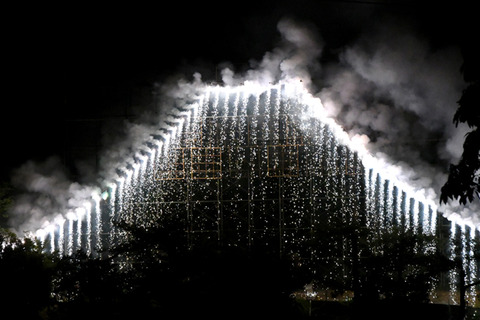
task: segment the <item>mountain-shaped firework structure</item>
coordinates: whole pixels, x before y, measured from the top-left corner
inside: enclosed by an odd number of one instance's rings
[[[331,239],[326,253],[314,245],[320,231],[328,227],[351,226],[387,233],[394,229],[450,238],[450,244],[436,250],[448,250],[453,255],[460,252],[471,281],[479,276],[478,265],[473,258],[473,247],[467,243],[480,238],[479,231],[468,225],[448,221],[439,214],[433,201],[401,179],[385,164],[371,156],[360,142],[353,140],[327,115],[319,99],[309,94],[300,79],[264,86],[249,81],[237,87],[199,85],[191,95],[178,100],[157,130],[139,147],[135,156],[125,162],[103,192],[94,192],[85,205],[46,225],[36,233],[49,250],[68,255],[80,248],[93,256],[121,240],[122,235],[113,222],[120,219],[146,228],[160,221],[174,221],[183,231],[185,245],[189,247],[204,245],[234,246],[266,250],[291,257],[299,263],[312,266],[319,262],[330,263],[341,274],[352,255],[353,243],[343,236]],[[324,261],[325,256],[336,257],[329,262]],[[448,224],[447,233],[441,231]]]

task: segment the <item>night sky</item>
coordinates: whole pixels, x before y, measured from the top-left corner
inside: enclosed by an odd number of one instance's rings
[[[127,118],[136,114],[135,105],[142,104],[136,100],[125,105],[124,101],[143,95],[146,109],[151,101],[150,93],[154,83],[168,81],[171,76],[182,73],[189,81],[194,71],[201,72],[204,80],[216,80],[217,66],[227,63],[234,66],[239,72],[248,68],[251,60],[261,60],[265,53],[273,49],[281,39],[276,26],[281,18],[290,17],[308,26],[324,43],[321,62],[334,61],[341,50],[370,29],[386,21],[398,20],[410,25],[420,35],[429,39],[432,47],[457,46],[472,38],[473,22],[469,18],[474,10],[459,2],[447,2],[435,7],[412,1],[250,1],[222,3],[190,2],[178,1],[168,5],[143,6],[131,4],[109,6],[103,5],[21,6],[9,7],[4,10],[3,37],[3,69],[4,95],[1,120],[2,158],[1,178],[7,180],[13,170],[29,160],[40,161],[55,154],[65,161],[76,162],[68,153],[72,144],[90,141],[97,150],[102,149],[102,129],[95,125],[98,119]]]

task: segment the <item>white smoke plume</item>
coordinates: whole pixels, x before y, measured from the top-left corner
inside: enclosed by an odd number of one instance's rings
[[[452,121],[463,89],[466,85],[463,81],[460,71],[462,60],[459,47],[432,47],[428,40],[417,35],[415,31],[395,21],[395,25],[387,23],[377,27],[374,31],[364,35],[354,43],[345,48],[340,57],[340,62],[325,68],[324,74],[325,84],[318,95],[329,112],[351,135],[366,135],[370,138],[367,147],[373,155],[401,168],[401,173],[409,184],[419,189],[427,189],[431,199],[438,204],[441,186],[446,182],[449,163],[457,163],[462,153],[465,134],[469,129],[465,126],[455,127]],[[466,207],[461,207],[452,203],[452,205],[440,207],[448,218],[456,214],[475,226],[480,224],[480,218],[476,215],[478,204],[474,203]]]
[[[370,153],[387,163],[399,173],[400,179],[426,195],[427,199],[439,205],[439,192],[447,178],[449,164],[459,160],[463,150],[463,143],[468,126],[454,126],[452,119],[458,106],[457,102],[466,86],[460,72],[462,61],[460,49],[454,46],[436,47],[417,34],[416,30],[397,20],[392,23],[384,23],[367,32],[353,43],[349,44],[339,55],[339,61],[323,65],[319,62],[324,46],[321,36],[315,30],[288,18],[278,23],[278,30],[282,36],[282,45],[266,53],[261,61],[252,63],[252,69],[240,76],[227,68],[222,71],[224,84],[233,85],[246,81],[273,82],[283,79],[301,79],[309,90],[318,96],[329,113],[349,134],[352,139],[363,140]],[[439,207],[447,218],[460,217],[471,225],[480,225],[478,202],[461,207],[453,201],[450,205]]]
[[[236,75],[233,70],[226,68],[221,71],[223,82],[227,85],[237,85],[246,81],[253,81],[265,85],[287,79],[293,79],[297,78],[302,81],[305,87],[310,88],[312,84],[312,75],[320,72],[320,65],[318,61],[324,45],[321,37],[310,25],[310,28],[291,19],[283,19],[278,23],[277,27],[282,37],[282,42],[273,50],[265,54],[261,61],[250,61],[251,68],[242,75]]]
[[[46,224],[53,221],[59,215],[63,215],[70,210],[74,210],[83,205],[86,201],[90,201],[92,193],[98,187],[87,185],[82,185],[69,180],[61,162],[59,158],[53,156],[41,162],[37,162],[29,161],[20,167],[15,171],[12,180],[12,184],[18,189],[24,192],[15,199],[15,205],[11,210],[11,219],[10,223],[14,232],[20,235],[25,233],[34,231]]]

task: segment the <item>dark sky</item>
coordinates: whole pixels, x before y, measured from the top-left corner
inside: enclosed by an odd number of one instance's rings
[[[4,85],[0,135],[2,143],[2,178],[7,177],[11,170],[28,160],[40,161],[50,155],[65,156],[65,149],[78,134],[94,141],[99,133],[97,126],[83,126],[80,133],[76,131],[76,120],[129,116],[133,111],[120,106],[142,87],[147,89],[140,93],[147,95],[154,82],[161,81],[178,72],[183,72],[188,76],[199,69],[205,77],[215,78],[215,66],[223,62],[233,63],[238,69],[247,66],[250,59],[260,60],[265,53],[274,47],[279,38],[276,26],[280,18],[289,16],[312,26],[325,42],[324,59],[331,59],[340,48],[356,38],[361,32],[388,17],[396,17],[410,22],[421,33],[429,37],[434,45],[459,44],[470,38],[473,31],[471,18],[473,10],[460,2],[446,2],[434,7],[415,1],[250,1],[218,3],[176,1],[168,6],[163,3],[151,7],[132,4],[108,6],[103,5],[21,6],[11,7],[4,10],[2,46],[4,55],[2,73]]]

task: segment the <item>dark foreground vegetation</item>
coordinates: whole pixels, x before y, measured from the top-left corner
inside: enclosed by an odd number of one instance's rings
[[[346,303],[315,301],[312,306],[311,314],[313,319],[332,320],[350,320],[357,319],[380,320],[388,319],[389,320],[425,320],[429,319],[436,320],[448,320],[461,319],[462,315],[459,306],[431,304],[407,303],[380,302],[356,304],[355,302]],[[479,319],[480,315],[478,310],[473,308],[467,308],[466,313],[466,319]]]
[[[45,253],[40,243],[29,239],[21,241],[12,234],[2,231],[0,242],[4,244],[0,254],[0,273],[1,277],[0,308],[3,314],[11,314],[20,319],[86,319],[90,317],[114,319],[173,319],[203,316],[213,319],[244,319],[254,317],[285,319],[409,319],[461,319],[459,306],[437,305],[429,304],[426,291],[429,273],[417,271],[418,277],[410,279],[400,279],[396,282],[386,284],[381,269],[392,262],[388,257],[372,257],[370,262],[377,265],[377,277],[369,276],[371,282],[361,287],[353,300],[348,302],[332,302],[295,298],[291,292],[303,290],[303,286],[313,279],[289,259],[265,252],[246,251],[235,247],[221,248],[210,246],[195,249],[183,250],[176,241],[166,241],[175,239],[175,234],[167,231],[176,229],[151,229],[147,231],[124,226],[129,236],[105,258],[90,258],[80,251],[70,256],[60,257],[54,254]],[[476,319],[480,313],[471,308],[467,312],[467,319]],[[383,290],[383,298],[367,292]],[[321,277],[312,281],[320,284]],[[432,261],[422,260],[426,266]],[[413,268],[413,262],[409,262],[409,268]],[[344,289],[339,285],[338,290]]]

